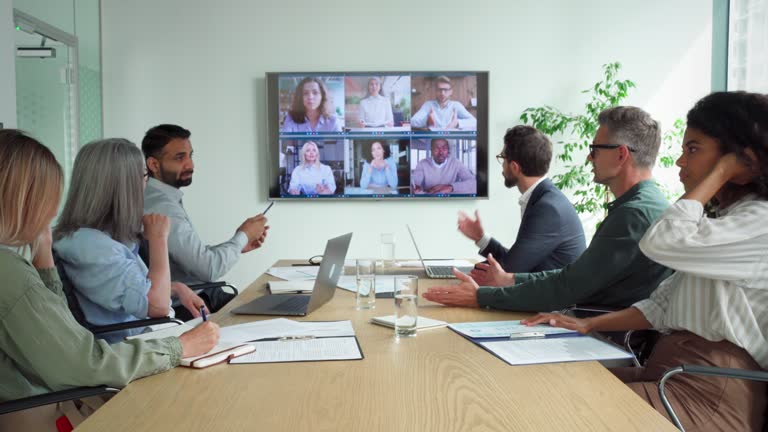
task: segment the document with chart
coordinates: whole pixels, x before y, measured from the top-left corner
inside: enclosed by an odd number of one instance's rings
[[[632,359],[632,355],[610,344],[588,336],[579,337],[547,338],[478,342],[478,344],[511,365],[523,365],[596,360],[596,361]]]

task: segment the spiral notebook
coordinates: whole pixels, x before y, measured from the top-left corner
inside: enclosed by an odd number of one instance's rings
[[[228,362],[234,358],[251,353],[256,349],[252,344],[233,343],[219,343],[208,352],[202,355],[192,357],[182,358],[181,362],[181,366],[196,368],[205,368],[216,364]],[[168,337],[178,337],[182,334],[194,328],[194,326],[187,323],[133,336],[126,337],[126,340],[138,339],[147,340],[160,339]]]

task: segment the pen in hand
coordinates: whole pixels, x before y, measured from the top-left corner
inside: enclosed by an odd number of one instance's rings
[[[200,306],[200,311],[202,318],[203,322],[206,322],[207,320],[207,318],[205,310],[205,306]]]

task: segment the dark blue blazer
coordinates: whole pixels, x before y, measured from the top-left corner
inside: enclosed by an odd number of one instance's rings
[[[523,216],[515,242],[508,250],[493,238],[488,246],[479,252],[484,257],[491,253],[507,272],[518,273],[528,273],[561,268],[575,261],[586,248],[585,237],[581,223],[573,206],[568,199],[549,179],[545,179],[533,190]]]

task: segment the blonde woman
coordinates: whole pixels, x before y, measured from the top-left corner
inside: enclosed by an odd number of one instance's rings
[[[330,195],[334,193],[336,189],[336,183],[331,168],[327,165],[321,163],[318,146],[314,141],[308,141],[301,147],[300,154],[300,165],[296,166],[292,172],[289,187],[289,194],[294,195],[306,194],[307,195]]]
[[[70,313],[52,257],[50,224],[56,213],[62,192],[63,176],[61,168],[50,151],[36,140],[17,130],[0,130],[0,216],[0,271],[3,281],[0,294],[0,401],[12,400],[74,387],[104,385],[121,387],[138,378],[167,370],[178,365],[182,357],[200,355],[210,350],[218,340],[218,327],[210,321],[180,336],[149,341],[133,340],[112,345],[94,338],[92,334],[77,323]],[[0,430],[55,430],[54,419],[60,414],[55,406],[0,416]],[[24,258],[24,251],[31,251],[31,262]]]

